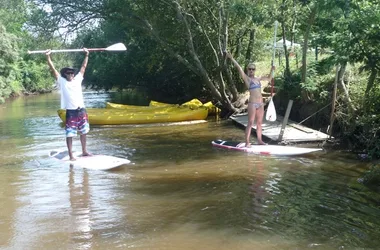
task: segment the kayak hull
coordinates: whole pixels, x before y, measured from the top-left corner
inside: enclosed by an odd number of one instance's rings
[[[198,120],[202,120],[206,119],[208,115],[208,111],[204,108],[193,110],[185,108],[179,108],[168,110],[162,110],[157,112],[147,111],[126,110],[110,109],[102,109],[88,108],[87,111],[89,119],[89,123],[93,125],[111,125],[134,124],[145,124],[158,123],[177,122]],[[66,114],[66,110],[60,109],[57,112],[62,121],[65,122]]]

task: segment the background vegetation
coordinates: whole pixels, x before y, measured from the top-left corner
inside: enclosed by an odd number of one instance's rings
[[[53,83],[43,55],[28,55],[27,50],[54,48],[106,47],[117,42],[124,42],[128,48],[128,53],[91,53],[86,78],[86,84],[96,89],[133,89],[166,102],[184,102],[195,97],[205,101],[211,100],[223,109],[225,115],[244,111],[246,98],[244,86],[238,76],[236,71],[225,57],[225,50],[230,51],[243,67],[250,61],[258,62],[259,73],[266,74],[269,69],[273,42],[273,25],[275,20],[279,21],[278,35],[276,39],[301,44],[299,49],[285,44],[277,50],[276,86],[278,90],[275,99],[279,113],[283,112],[289,99],[296,101],[290,118],[300,121],[306,120],[307,125],[326,130],[329,125],[334,83],[338,86],[333,134],[353,149],[368,152],[370,157],[380,157],[379,117],[380,97],[379,81],[380,51],[380,7],[377,0],[228,0],[196,0],[192,1],[178,0],[107,0],[80,1],[76,0],[0,0],[0,102],[10,96],[25,93],[39,93],[51,90]],[[67,65],[79,65],[82,59],[81,54],[52,55],[57,68]]]

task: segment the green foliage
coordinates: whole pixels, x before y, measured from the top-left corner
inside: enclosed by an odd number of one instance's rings
[[[326,57],[321,60],[317,61],[310,55],[308,58],[308,65],[306,82],[301,82],[301,73],[300,68],[297,68],[295,64],[295,58],[290,59],[292,73],[290,78],[285,79],[284,75],[275,78],[275,83],[280,95],[286,99],[286,103],[288,99],[296,100],[303,103],[302,96],[303,91],[309,94],[310,102],[313,102],[319,105],[325,104],[331,101],[331,90],[335,75],[335,63],[332,57]],[[279,69],[275,70],[278,72],[283,72],[283,67],[281,64]]]
[[[0,0],[0,21],[6,28],[7,32],[20,36],[24,33],[23,29],[22,29],[24,24],[26,20],[26,6],[25,1],[21,0],[11,0],[13,1],[5,0]]]
[[[320,61],[311,63],[308,68],[307,78],[305,83],[300,83],[302,89],[312,94],[314,102],[325,103],[330,101],[331,97],[331,92],[332,86],[335,76],[335,69],[331,63],[330,57],[324,60]]]
[[[52,89],[54,83],[54,79],[52,77],[50,73],[47,69],[45,64],[33,62],[22,62],[20,66],[20,71],[22,72],[19,79],[23,84],[24,87],[27,92],[44,92],[48,91]]]
[[[0,21],[0,93],[1,101],[8,97],[13,91],[12,86],[16,87],[14,82],[16,73],[14,69],[14,66],[18,58],[18,54],[16,51],[17,47],[16,42],[16,37],[11,34],[7,33],[5,27],[1,25]]]
[[[229,46],[236,47],[237,54],[245,57],[244,61],[258,59],[262,53],[260,49],[267,40],[267,31],[261,27],[274,21],[262,17],[271,15],[271,5],[274,1],[252,5],[249,1],[242,0],[233,2],[223,1],[216,3],[212,1],[147,1],[100,1],[86,2],[73,0],[60,3],[47,0],[41,0],[38,4],[52,4],[52,13],[36,13],[40,20],[34,24],[39,27],[45,18],[47,23],[55,21],[69,30],[75,30],[78,26],[85,25],[89,21],[83,16],[102,17],[98,21],[99,29],[86,29],[87,36],[77,36],[76,45],[82,44],[89,48],[91,44],[104,46],[121,41],[128,45],[128,57],[118,56],[110,56],[113,61],[108,62],[108,58],[99,59],[98,68],[89,71],[98,73],[90,79],[90,83],[100,88],[104,86],[108,89],[120,85],[128,88],[131,84],[136,86],[147,85],[158,94],[175,96],[207,94],[211,95],[211,91],[205,92],[206,82],[216,87],[220,85],[220,72],[223,65],[223,57],[221,41],[222,32],[221,27],[220,11],[224,11],[232,20],[228,29],[231,39],[227,41]],[[251,43],[250,36],[251,29],[255,29],[260,39],[250,45],[250,49],[243,48]],[[90,62],[95,62],[99,56],[93,55]],[[111,76],[104,76],[106,71]],[[167,81],[170,91],[165,85]],[[162,86],[153,87],[154,84]],[[253,49],[256,53],[250,53]],[[135,52],[131,50],[140,50]]]
[[[33,56],[25,56],[25,50],[51,43],[51,38],[48,43],[40,38],[36,38],[30,35],[25,28],[25,23],[27,19],[27,7],[26,2],[22,0],[6,1],[0,0],[0,88],[0,102],[12,95],[19,95],[25,92],[43,92],[50,91],[52,87],[51,75],[48,75],[45,56],[34,61],[28,61]]]
[[[354,150],[368,153],[371,158],[380,158],[380,97],[379,99],[380,91],[380,87],[377,85],[371,92],[367,100],[359,99],[354,100],[356,106],[358,110],[354,115],[348,115],[347,108],[345,107],[340,107],[337,112],[339,121],[339,126],[341,127],[342,137]],[[351,88],[354,92],[353,96],[363,96],[364,89],[360,87],[360,82],[357,82],[355,87]],[[364,112],[365,108],[371,112]]]

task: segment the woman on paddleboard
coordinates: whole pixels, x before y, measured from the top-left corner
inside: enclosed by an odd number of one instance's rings
[[[76,160],[72,152],[72,137],[77,136],[77,132],[79,131],[82,148],[82,155],[87,156],[92,155],[87,152],[86,143],[86,135],[90,130],[87,113],[84,104],[82,89],[82,84],[83,78],[88,61],[89,51],[84,47],[85,57],[79,72],[75,76],[75,72],[74,68],[66,67],[60,70],[60,73],[56,70],[50,56],[51,50],[46,51],[47,62],[57,82],[57,84],[61,92],[61,108],[66,110],[66,123],[65,127],[66,135],[66,142],[70,159],[70,161]]]
[[[250,139],[251,129],[256,118],[256,129],[258,144],[262,145],[266,144],[262,140],[262,125],[264,114],[264,105],[261,90],[262,85],[261,81],[266,81],[270,82],[272,78],[272,72],[276,68],[273,66],[268,76],[255,76],[256,68],[254,63],[249,63],[247,67],[247,75],[242,68],[232,56],[229,52],[226,52],[226,56],[232,61],[234,65],[237,69],[241,77],[244,81],[250,93],[248,104],[248,123],[245,130],[245,146],[250,148]]]

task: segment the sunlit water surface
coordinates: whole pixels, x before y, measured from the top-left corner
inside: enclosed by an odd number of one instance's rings
[[[379,194],[360,184],[358,180],[370,166],[351,159],[350,155],[337,152],[324,152],[302,157],[265,157],[213,148],[209,141],[220,138],[238,140],[243,140],[243,131],[229,121],[216,121],[211,117],[207,123],[175,126],[94,126],[88,136],[88,147],[91,152],[129,158],[132,163],[112,171],[98,171],[75,168],[49,158],[48,154],[51,149],[65,149],[64,130],[56,113],[59,103],[58,93],[17,99],[0,106],[0,249],[7,249],[229,249],[379,249],[380,223]],[[105,107],[105,101],[112,100],[112,95],[104,93],[85,92],[86,107]],[[80,150],[79,138],[75,138],[73,148]]]

